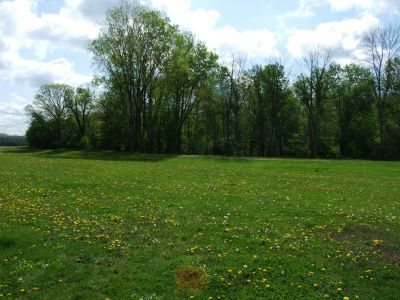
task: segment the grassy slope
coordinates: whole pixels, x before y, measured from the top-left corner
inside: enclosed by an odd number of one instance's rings
[[[20,298],[75,299],[184,299],[191,297],[197,299],[319,299],[325,297],[341,299],[346,296],[352,299],[395,299],[400,288],[400,164],[392,162],[280,160],[241,160],[214,158],[139,156],[120,154],[52,151],[30,152],[22,148],[2,148],[0,152],[0,297]],[[207,290],[194,292],[178,289],[174,279],[174,270],[187,265],[204,267],[210,280]]]

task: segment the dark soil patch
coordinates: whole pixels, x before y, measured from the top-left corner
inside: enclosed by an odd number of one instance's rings
[[[400,265],[400,250],[395,248],[395,247],[383,245],[380,247],[381,253],[381,255],[383,259],[397,265]]]
[[[336,232],[331,236],[338,240],[346,241],[352,243],[360,242],[367,245],[371,245],[377,249],[381,254],[382,259],[394,264],[400,264],[400,251],[399,247],[400,243],[400,236],[395,236],[393,233],[381,230],[375,230],[370,228],[366,226],[358,225],[349,225],[344,228],[341,232]]]
[[[335,233],[335,238],[339,239],[340,240],[345,240],[351,242],[359,241],[366,242],[370,242],[373,240],[383,239],[379,232],[369,228],[369,227],[358,225],[351,225],[346,227],[345,227],[341,232]]]

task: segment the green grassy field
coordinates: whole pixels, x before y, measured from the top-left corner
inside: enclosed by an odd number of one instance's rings
[[[400,163],[392,162],[230,159],[207,157],[144,156],[109,153],[91,153],[64,151],[29,151],[24,148],[1,148],[0,153],[0,298],[27,299],[319,299],[399,299],[400,281]]]

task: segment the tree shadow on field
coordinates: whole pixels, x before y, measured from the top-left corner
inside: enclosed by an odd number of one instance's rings
[[[35,157],[41,158],[58,159],[72,159],[93,160],[116,161],[139,162],[160,162],[175,158],[178,156],[176,155],[144,154],[140,154],[127,152],[101,151],[89,152],[79,150],[63,149],[53,149],[49,150],[35,149],[27,147],[11,147],[13,148],[1,149],[0,148],[0,152],[4,153],[17,154],[29,154]]]
[[[9,238],[11,237],[6,237],[0,236],[0,249],[5,249],[14,247],[17,244],[15,239]]]
[[[37,152],[41,152],[42,150],[30,148],[26,146],[17,147],[11,146],[1,146],[0,149],[0,153],[4,153],[19,154],[25,154]]]

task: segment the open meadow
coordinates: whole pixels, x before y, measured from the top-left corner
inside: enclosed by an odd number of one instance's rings
[[[302,299],[399,299],[400,283],[400,162],[235,159],[212,157],[150,156],[104,152],[90,153],[75,151],[31,151],[26,148],[6,148],[0,148],[0,298],[9,299]]]

